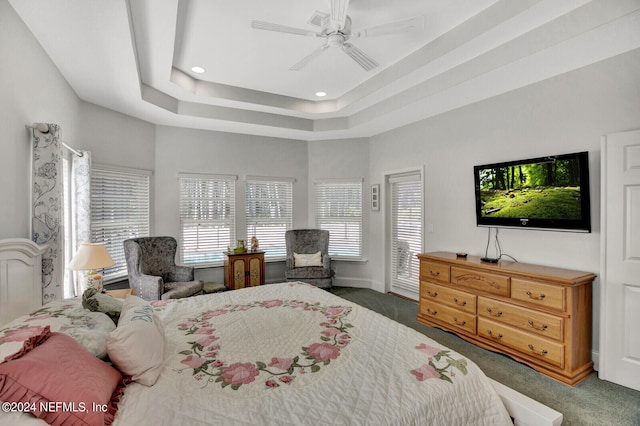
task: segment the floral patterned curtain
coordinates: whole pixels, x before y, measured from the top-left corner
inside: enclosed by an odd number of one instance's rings
[[[60,130],[58,124],[48,124],[48,132],[42,132],[37,129],[33,129],[32,186],[32,240],[38,244],[48,246],[42,258],[43,304],[63,297],[62,284],[63,271],[64,237],[62,231],[62,199],[61,146],[59,138]]]

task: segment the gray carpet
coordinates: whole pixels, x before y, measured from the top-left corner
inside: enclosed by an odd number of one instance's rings
[[[631,425],[640,426],[640,392],[605,381],[600,380],[595,372],[582,382],[573,387],[561,384],[506,356],[482,349],[465,341],[453,334],[431,327],[420,324],[416,320],[418,309],[417,303],[367,289],[335,287],[331,290],[336,295],[370,309],[418,331],[467,357],[480,366],[487,376],[562,413],[564,417],[563,425],[607,425],[624,426]]]

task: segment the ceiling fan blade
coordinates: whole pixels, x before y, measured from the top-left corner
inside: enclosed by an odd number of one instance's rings
[[[301,60],[289,68],[289,70],[296,71],[301,69],[321,54],[330,46],[328,44],[324,44],[306,56]]]
[[[345,22],[347,18],[347,12],[349,5],[349,0],[331,0],[330,27],[339,30],[344,28]]]
[[[286,33],[305,36],[310,36],[315,37],[320,35],[313,31],[286,26],[262,21],[253,20],[251,24],[252,28],[257,29],[278,32]]]
[[[424,29],[425,25],[425,17],[422,16],[412,18],[371,27],[353,32],[351,36],[360,37],[371,37],[395,34],[403,33],[411,31]]]
[[[360,65],[365,71],[369,71],[375,68],[379,65],[377,62],[351,43],[344,43],[342,48],[344,52]]]

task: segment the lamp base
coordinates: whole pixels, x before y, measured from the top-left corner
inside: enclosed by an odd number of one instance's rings
[[[90,288],[94,288],[97,292],[101,293],[103,290],[103,276],[99,273],[93,271],[89,271],[86,276],[85,283],[85,290]]]

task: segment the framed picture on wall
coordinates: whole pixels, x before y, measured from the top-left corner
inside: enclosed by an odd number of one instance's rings
[[[371,187],[371,210],[374,211],[379,211],[380,207],[380,185],[378,184],[372,184]]]

